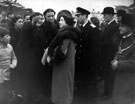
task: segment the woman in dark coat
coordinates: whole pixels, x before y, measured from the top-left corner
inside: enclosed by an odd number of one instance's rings
[[[39,76],[41,72],[42,69],[41,58],[44,51],[43,50],[43,37],[42,30],[40,26],[42,25],[43,21],[43,15],[40,13],[36,13],[31,16],[31,22],[26,25],[22,30],[19,43],[18,42],[17,48],[17,52],[19,57],[18,58],[18,67],[17,65],[18,71],[18,82],[17,84],[20,89],[21,90],[25,90],[27,93],[35,90],[35,91],[39,89],[39,82],[41,77]]]
[[[51,101],[55,104],[71,104],[73,99],[73,92],[75,69],[75,59],[76,49],[75,49],[77,42],[77,36],[78,32],[73,26],[73,20],[72,16],[70,12],[66,10],[63,10],[59,12],[58,15],[57,20],[58,18],[60,28],[57,35],[53,40],[50,45],[48,51],[48,55],[49,57],[47,58],[48,60],[53,58],[53,56],[55,49],[57,46],[61,46],[61,50],[66,57],[66,58],[61,61],[56,63],[56,61],[53,62],[53,68],[52,85]]]
[[[134,104],[135,102],[135,39],[133,31],[134,25],[135,27],[134,20],[135,22],[133,15],[129,14],[127,14],[123,16],[121,21],[120,22],[120,32],[123,36],[123,37],[119,46],[119,49],[113,61],[112,62],[112,67],[115,71],[116,69],[116,77],[113,90],[113,104]]]
[[[13,17],[10,23],[9,28],[11,37],[11,41],[10,42],[13,47],[13,48],[15,51],[16,53],[16,47],[18,43],[21,29],[22,29],[23,25],[23,18],[19,16],[14,16],[16,17]]]
[[[9,25],[9,33],[11,37],[11,39],[10,43],[12,46],[16,55],[18,61],[18,55],[16,47],[19,41],[20,33],[22,29],[23,25],[23,21],[22,17],[18,16],[16,16],[12,18]],[[17,66],[13,71],[12,69],[11,76],[11,80],[13,89],[14,89],[17,78],[18,70]]]

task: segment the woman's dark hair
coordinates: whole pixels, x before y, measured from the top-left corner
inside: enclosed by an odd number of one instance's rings
[[[63,17],[65,21],[68,25],[73,26],[74,22],[74,20],[70,11],[66,10],[63,10],[59,12],[57,16],[57,21],[60,21],[60,18]]]
[[[26,14],[25,13],[24,18],[27,16],[31,16],[31,14]]]
[[[38,12],[35,13],[30,16],[30,20],[31,22],[33,18],[40,15],[42,16],[44,15]]]
[[[24,19],[20,16],[17,16],[13,17],[9,24],[9,28],[12,27],[16,26],[13,24],[16,23],[18,19]]]
[[[52,9],[50,8],[49,8],[47,9],[43,12],[44,18],[45,16],[48,12],[54,12],[54,16],[56,12]]]

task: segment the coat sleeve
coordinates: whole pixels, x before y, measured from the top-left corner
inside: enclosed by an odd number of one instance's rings
[[[70,41],[70,39],[66,39],[62,41],[64,42],[63,43],[61,48],[63,53],[66,55],[69,49]]]

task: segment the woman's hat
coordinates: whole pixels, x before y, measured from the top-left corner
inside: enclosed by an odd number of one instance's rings
[[[114,12],[114,8],[110,7],[105,7],[102,13],[103,14],[117,14]]]
[[[129,27],[133,29],[135,26],[135,22],[134,15],[130,14],[127,14],[123,15],[121,20],[120,23]]]
[[[57,21],[59,21],[61,17],[64,17],[65,20],[68,25],[73,25],[74,21],[73,22],[73,17],[70,11],[66,10],[62,10],[58,13],[57,17]]]
[[[67,10],[62,10],[58,13],[57,18],[61,18],[59,17],[64,16],[68,18],[73,18],[71,12]]]
[[[126,11],[125,10],[119,9],[117,12],[117,16],[122,16],[126,14]]]

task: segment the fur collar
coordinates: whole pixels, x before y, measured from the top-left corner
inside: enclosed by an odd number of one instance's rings
[[[62,40],[67,38],[71,39],[75,42],[77,43],[78,42],[78,38],[79,32],[75,27],[71,26],[64,26],[66,27],[61,27],[63,28],[59,29],[58,34],[57,34],[61,41],[62,38]]]

